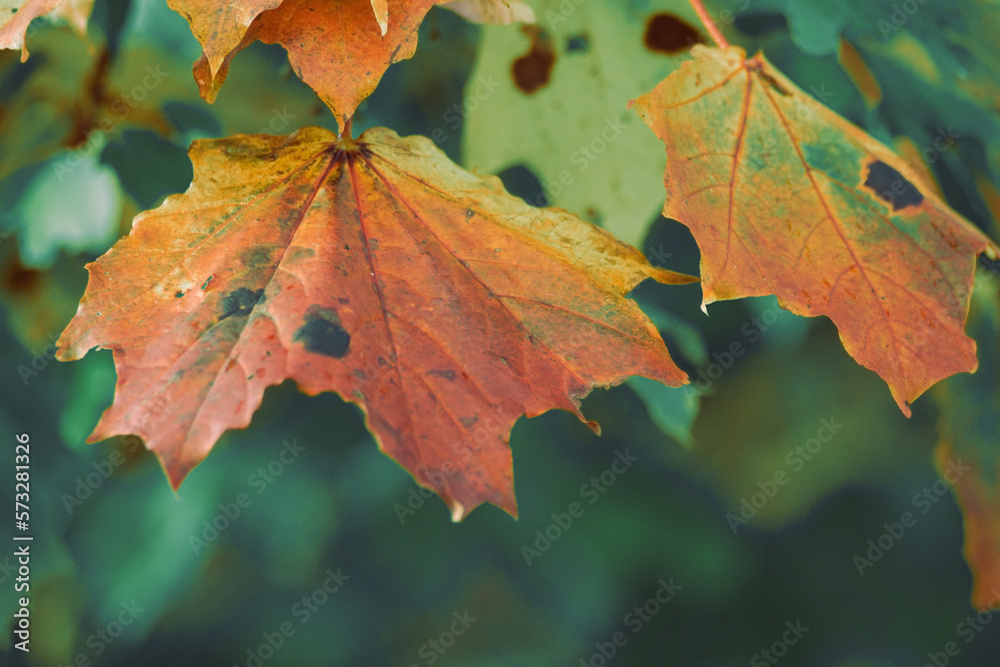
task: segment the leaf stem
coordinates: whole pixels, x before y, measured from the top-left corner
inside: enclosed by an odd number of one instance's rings
[[[688,0],[706,29],[719,48],[727,49],[730,45],[713,20],[701,0]]]

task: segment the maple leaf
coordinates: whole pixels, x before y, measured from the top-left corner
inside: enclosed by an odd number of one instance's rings
[[[330,108],[342,128],[362,101],[373,92],[385,71],[392,63],[412,57],[417,45],[417,29],[431,6],[448,0],[388,0],[388,25],[383,35],[370,0],[341,0],[337,2],[322,0],[285,0],[278,7],[261,12],[247,28],[241,40],[215,65],[206,53],[195,63],[193,72],[203,98],[213,103],[228,73],[231,60],[240,51],[254,41],[280,44],[286,49],[290,63],[300,78],[313,89]]]
[[[467,80],[465,98],[476,102],[465,106],[462,115],[462,165],[495,174],[516,165],[524,165],[536,175],[545,194],[534,203],[559,206],[603,227],[625,242],[639,246],[663,205],[662,173],[665,165],[662,147],[649,141],[647,128],[625,107],[625,102],[649,90],[688,59],[690,46],[705,39],[697,28],[697,15],[686,2],[669,2],[670,13],[634,2],[591,2],[568,4],[558,0],[531,0],[540,24],[519,29],[484,27],[474,68]]]
[[[371,4],[382,36],[386,34],[388,27],[388,0],[371,0]]]
[[[534,22],[535,18],[533,9],[521,0],[447,0],[442,6],[462,16],[468,20],[479,23],[488,23],[505,25],[514,22]],[[382,35],[386,35],[388,24],[388,0],[370,0]]]
[[[935,462],[942,477],[951,484],[964,519],[964,555],[973,576],[971,603],[977,609],[1000,605],[995,592],[1000,588],[1000,521],[996,509],[1000,504],[1000,457],[996,448],[1000,431],[1000,280],[983,272],[974,294],[970,328],[980,345],[981,368],[977,373],[950,378],[934,388],[933,394],[941,409],[942,417],[939,423],[940,440],[935,450]]]
[[[87,32],[87,25],[93,10],[94,0],[61,0],[57,7],[47,16],[52,19],[58,19],[66,21],[71,28],[82,38],[86,38]]]
[[[976,370],[975,343],[964,332],[977,254],[985,250],[995,256],[998,248],[981,232],[945,204],[906,163],[887,148],[808,96],[759,55],[747,60],[742,49],[699,48],[697,57],[634,102],[639,114],[667,146],[665,214],[689,226],[700,248],[704,306],[720,299],[775,294],[784,308],[805,316],[827,315],[837,325],[844,347],[853,358],[885,379],[900,409],[909,416],[909,404],[935,382],[954,373]]]
[[[521,0],[452,0],[441,6],[456,13],[473,22],[506,25],[514,22],[535,23],[535,14],[531,6]]]
[[[167,5],[186,19],[190,25],[193,34],[203,48],[203,56],[207,63],[210,75],[215,76],[225,60],[237,48],[255,19],[263,12],[280,6],[283,0],[243,0],[236,2],[229,0],[167,0]]]
[[[654,326],[626,294],[646,277],[678,285],[695,279],[652,267],[638,251],[562,210],[533,208],[505,192],[496,177],[477,177],[456,167],[425,137],[400,138],[386,128],[371,129],[354,142],[318,128],[306,128],[290,136],[246,135],[194,142],[190,151],[195,173],[190,190],[135,218],[132,232],[89,267],[90,279],[79,310],[58,341],[58,359],[77,359],[94,347],[113,349],[118,377],[115,402],[104,414],[90,441],[134,432],[158,455],[175,489],[226,429],[247,427],[266,387],[292,378],[309,396],[331,390],[360,405],[380,448],[445,500],[457,521],[482,502],[491,502],[516,516],[509,431],[520,415],[534,416],[556,407],[580,414],[578,401],[595,386],[617,384],[636,374],[678,387],[687,377],[672,362]]]
[[[29,55],[25,41],[26,33],[32,20],[49,13],[59,5],[62,0],[0,0],[0,49],[22,49],[21,62],[26,61]]]

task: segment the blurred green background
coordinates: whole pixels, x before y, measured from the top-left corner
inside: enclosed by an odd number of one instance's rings
[[[953,380],[915,403],[911,420],[901,416],[882,380],[847,357],[829,320],[799,319],[765,298],[714,304],[704,316],[699,286],[641,285],[634,294],[660,328],[675,359],[702,385],[673,391],[639,379],[590,395],[582,410],[603,427],[599,438],[567,412],[520,420],[511,434],[520,520],[487,505],[455,525],[444,506],[377,449],[357,408],[330,394],[307,399],[289,383],[270,389],[248,430],[228,432],[175,496],[153,456],[133,437],[83,443],[113,396],[115,376],[110,350],[67,365],[53,360],[51,344],[71,317],[87,281],[83,267],[127,232],[133,215],[188,187],[192,173],[184,151],[192,139],[248,132],[288,133],[311,124],[336,129],[329,112],[291,70],[282,49],[255,43],[238,57],[215,105],[202,103],[189,69],[201,51],[185,21],[159,0],[97,0],[86,40],[65,26],[34,22],[24,65],[15,51],[0,52],[0,338],[0,432],[7,441],[4,470],[12,472],[15,433],[30,433],[32,458],[31,653],[16,651],[6,630],[0,660],[11,665],[691,665],[925,665],[995,665],[1000,651],[1000,623],[970,625],[972,577],[962,555],[962,515],[935,472],[932,454]],[[893,2],[770,0],[721,0],[709,4],[730,40],[764,53],[804,89],[884,141],[919,151],[948,127],[958,143],[927,165],[951,204],[997,239],[998,125],[996,18],[979,20],[993,3],[922,4],[887,38],[879,21],[893,21]],[[357,130],[376,125],[430,136],[455,160],[469,159],[463,141],[478,140],[469,103],[476,67],[510,77],[501,50],[479,51],[487,36],[518,28],[478,27],[436,8],[422,25],[417,57],[391,68],[355,120]],[[982,364],[973,389],[987,397],[976,414],[988,445],[996,445],[1000,408],[988,394],[997,387],[997,269],[982,264],[974,307]],[[697,274],[698,251],[686,227],[652,215],[634,226],[652,263]],[[691,11],[674,0],[625,2],[618,38],[649,42],[647,16]],[[509,190],[534,202],[558,198],[528,158],[499,170]],[[16,606],[13,546],[0,551],[0,607],[9,628]],[[861,56],[880,93],[844,73],[842,38]],[[581,32],[552,42],[559,60],[606,44]],[[860,575],[857,563],[881,537],[890,547]],[[523,109],[492,125],[492,141],[502,143]],[[907,511],[917,518],[897,540],[883,535]],[[650,70],[662,79],[684,56],[681,49]],[[568,1],[575,21],[597,21],[585,2]],[[630,153],[610,151],[590,167],[630,162]],[[595,98],[584,78],[573,106]],[[13,504],[13,481],[0,485],[4,506]],[[736,523],[744,498],[761,506]],[[531,2],[556,36],[544,2]],[[503,117],[499,96],[480,106]],[[155,86],[141,85],[151,68],[162,73]],[[726,356],[736,341],[744,352]],[[954,641],[958,656],[942,653]]]

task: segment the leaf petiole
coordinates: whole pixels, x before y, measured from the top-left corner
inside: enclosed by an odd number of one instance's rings
[[[729,48],[730,45],[713,20],[701,0],[689,0],[691,5],[699,17],[704,26],[716,43],[718,47],[724,49]]]

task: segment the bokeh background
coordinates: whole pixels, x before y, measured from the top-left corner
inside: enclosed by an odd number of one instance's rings
[[[135,437],[84,444],[113,395],[115,374],[110,350],[65,365],[52,359],[52,343],[73,314],[87,281],[84,266],[129,231],[131,217],[191,183],[186,147],[195,138],[335,125],[329,112],[291,70],[282,49],[255,43],[238,57],[215,105],[201,102],[189,68],[201,51],[184,20],[159,0],[98,0],[85,37],[66,25],[37,20],[29,33],[30,60],[0,51],[0,382],[5,506],[12,504],[14,435],[27,431],[32,442],[31,653],[14,650],[9,630],[0,641],[0,662],[13,665],[593,665],[925,665],[995,665],[1000,651],[1000,623],[970,624],[972,577],[963,556],[963,522],[951,490],[939,482],[932,452],[947,430],[974,424],[983,443],[998,444],[997,270],[981,264],[970,329],[978,338],[982,367],[975,377],[950,380],[913,404],[913,418],[902,417],[882,380],[847,357],[830,322],[787,314],[770,298],[718,303],[701,313],[699,286],[641,285],[634,294],[660,328],[673,355],[702,385],[673,391],[642,380],[592,392],[582,411],[603,426],[600,438],[567,412],[519,420],[511,435],[520,520],[486,505],[456,526],[444,506],[377,450],[358,409],[333,394],[305,398],[289,383],[269,389],[249,428],[228,433],[174,495],[155,459]],[[895,23],[891,1],[720,0],[709,5],[732,41],[763,52],[805,90],[915,160],[945,127],[958,139],[925,167],[952,205],[997,239],[997,18],[979,20],[995,3],[916,4]],[[450,12],[434,9],[421,28],[417,57],[392,67],[356,118],[356,129],[379,125],[430,136],[455,160],[463,160],[475,67],[509,77],[510,62],[484,60],[478,45],[501,28],[473,26]],[[682,224],[654,216],[640,220],[642,248],[655,264],[697,274],[699,251]],[[648,40],[649,16],[690,14],[676,2],[630,0],[620,39]],[[500,172],[509,190],[535,203],[553,195],[527,161]],[[7,629],[16,604],[13,546],[0,548],[0,607]],[[544,28],[548,9],[575,6],[573,21],[586,20],[588,0],[533,3]],[[761,488],[775,491],[743,525],[731,519]],[[576,37],[553,45],[556,58],[606,45]],[[881,536],[891,546],[860,574],[857,562]],[[897,540],[883,535],[907,511],[916,519]],[[582,80],[565,105],[586,104],[596,95]],[[630,160],[613,146],[589,168]],[[704,38],[675,25],[662,39]],[[825,443],[817,438],[824,423],[842,425]],[[511,127],[496,121],[493,140],[502,143]],[[781,470],[788,482],[775,489],[766,484]],[[567,526],[570,504],[583,508]],[[744,352],[725,357],[735,341]],[[958,656],[941,653],[954,641]]]

